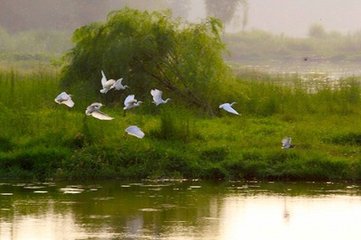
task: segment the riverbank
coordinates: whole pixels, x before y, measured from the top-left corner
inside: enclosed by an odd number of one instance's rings
[[[176,101],[157,108],[149,103],[137,109],[133,109],[123,116],[122,101],[103,108],[105,112],[116,119],[109,121],[102,121],[86,116],[84,110],[91,100],[102,101],[102,96],[81,96],[81,92],[74,93],[75,108],[70,109],[63,105],[57,105],[53,100],[60,90],[57,73],[44,71],[22,74],[12,71],[0,73],[0,84],[3,91],[0,97],[2,113],[0,117],[0,178],[63,179],[117,178],[123,179],[166,178],[236,179],[299,180],[361,180],[361,128],[359,121],[361,115],[360,100],[361,89],[357,79],[347,79],[342,81],[335,90],[325,86],[312,93],[303,85],[299,85],[299,79],[287,79],[295,84],[285,86],[267,76],[257,80],[252,76],[238,76],[235,81],[227,83],[229,101],[237,101],[235,107],[242,116],[231,115],[226,112],[218,112],[216,116],[205,116],[193,110],[188,106],[178,105]],[[138,125],[145,133],[145,137],[140,139],[127,135],[123,130],[130,125]],[[286,136],[291,136],[295,145],[294,149],[281,149],[281,139]],[[148,103],[152,100],[144,99]]]

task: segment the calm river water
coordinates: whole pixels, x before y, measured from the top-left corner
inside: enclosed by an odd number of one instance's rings
[[[308,239],[361,239],[361,188],[357,185],[334,183],[282,183],[242,182],[212,183],[193,181],[173,182],[169,181],[128,183],[114,181],[70,184],[64,183],[0,183],[0,239],[24,239],[28,240],[53,239],[175,239],[183,240],[192,239],[222,239],[226,240],[239,239]]]

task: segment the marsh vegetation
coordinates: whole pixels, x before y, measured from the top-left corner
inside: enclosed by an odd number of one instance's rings
[[[185,24],[179,20],[173,20],[167,12],[145,12],[129,9],[125,9],[110,14],[106,22],[93,23],[78,29],[73,36],[73,47],[62,60],[53,65],[37,66],[37,61],[30,72],[7,66],[0,71],[0,104],[2,111],[0,118],[0,177],[55,178],[115,178],[130,179],[171,177],[182,178],[233,179],[336,180],[361,180],[361,128],[359,121],[361,114],[361,88],[359,79],[355,77],[340,79],[337,86],[324,84],[317,85],[303,81],[300,75],[273,75],[252,71],[241,71],[234,74],[223,60],[225,45],[221,37],[221,22],[212,18],[201,24]],[[130,88],[122,92],[111,92],[105,95],[99,94],[101,69],[111,77],[122,76]],[[86,107],[93,101],[106,103],[107,113],[116,118],[109,123],[86,117],[84,113]],[[173,101],[169,104],[157,107],[151,104],[150,87],[162,88]],[[129,91],[145,102],[141,107],[134,109],[123,116],[122,103]],[[73,93],[74,109],[69,109],[55,104],[53,100],[63,90]],[[147,136],[140,140],[126,135],[124,129],[130,124],[136,124],[141,126]],[[234,106],[242,116],[231,116],[217,108],[221,102],[238,102]],[[281,149],[281,138],[291,135],[296,148],[285,150]],[[52,50],[55,57],[58,50]]]

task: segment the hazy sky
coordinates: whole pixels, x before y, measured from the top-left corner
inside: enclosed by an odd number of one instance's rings
[[[327,31],[338,31],[344,33],[359,31],[361,30],[361,0],[248,0],[249,5],[248,24],[245,28],[249,30],[255,28],[296,37],[300,37],[307,36],[308,30],[311,25],[315,23],[323,25]],[[0,0],[0,25],[6,26],[10,26],[16,30],[25,30],[29,27],[41,27],[51,26],[60,29],[64,26],[70,26],[74,28],[91,21],[100,20],[104,20],[108,12],[124,6],[124,1],[116,0],[46,0]],[[178,0],[178,2],[167,0],[154,0],[150,1],[138,0],[129,0],[128,3],[131,7],[135,7],[143,9],[148,8],[153,9],[162,6],[170,6],[173,8],[181,9],[181,11],[175,11],[177,15],[186,14],[190,20],[199,20],[205,17],[206,13],[205,6],[205,0]],[[242,6],[240,3],[232,23],[225,28],[229,31],[241,30],[241,26],[243,14]],[[192,3],[190,8],[186,7],[182,9],[184,2]],[[6,6],[13,6],[6,11]],[[183,9],[190,9],[188,12]],[[224,0],[222,3],[227,4]]]
[[[317,23],[323,25],[327,31],[331,31],[335,30],[344,33],[353,32],[361,30],[361,0],[249,0],[249,22],[247,28],[249,29],[256,28],[274,32],[294,36],[306,36],[310,25]]]
[[[287,35],[300,37],[307,36],[309,26],[316,23],[323,25],[327,31],[338,31],[344,33],[359,31],[361,30],[361,0],[248,0],[249,4],[249,17],[247,29],[251,29],[255,28],[278,33],[283,33]],[[190,19],[194,20],[205,17],[204,0],[192,0],[193,5],[190,14]],[[238,15],[233,22],[233,26],[228,26],[228,30],[233,31],[240,30],[240,26],[236,27],[237,23],[242,21],[242,7],[237,10]]]

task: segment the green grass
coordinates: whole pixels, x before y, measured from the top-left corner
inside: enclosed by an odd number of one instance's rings
[[[2,111],[0,118],[0,178],[34,178],[38,179],[57,178],[116,178],[129,179],[175,177],[218,179],[267,179],[290,180],[361,180],[361,126],[359,122],[361,115],[360,85],[357,79],[346,79],[336,88],[323,86],[313,93],[308,93],[306,85],[300,85],[296,76],[283,79],[278,77],[241,75],[237,78],[226,82],[218,94],[223,94],[224,101],[237,101],[235,107],[242,115],[236,116],[220,111],[216,117],[209,117],[174,102],[158,107],[146,103],[141,108],[133,109],[123,116],[121,102],[104,107],[103,111],[116,118],[109,122],[85,116],[84,112],[87,105],[93,101],[102,101],[102,95],[90,93],[85,96],[80,90],[74,89],[75,108],[70,109],[63,105],[57,105],[54,101],[55,95],[64,90],[59,85],[58,72],[51,69],[29,73],[21,73],[13,70],[0,72],[0,88],[4,90],[0,96],[0,104]],[[141,140],[125,134],[124,129],[133,124],[138,125],[147,135]],[[291,136],[295,145],[295,149],[281,150],[280,141],[284,136]],[[283,81],[287,81],[292,84],[279,84]]]

